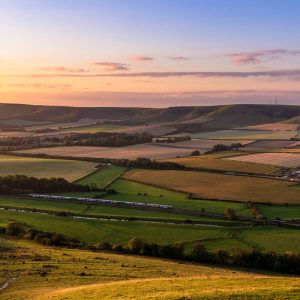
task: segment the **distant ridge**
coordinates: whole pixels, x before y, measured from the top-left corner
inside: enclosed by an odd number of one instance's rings
[[[183,106],[164,108],[105,107],[77,107],[55,106],[28,105],[20,104],[0,104],[0,118],[2,121],[9,120],[46,121],[51,122],[75,122],[82,118],[99,119],[106,119],[124,122],[128,124],[144,124],[154,122],[175,122],[180,124],[184,127],[192,127],[196,124],[203,129],[216,128],[230,128],[276,122],[283,122],[300,123],[300,106],[286,105],[269,105],[245,104],[231,105],[209,106]]]

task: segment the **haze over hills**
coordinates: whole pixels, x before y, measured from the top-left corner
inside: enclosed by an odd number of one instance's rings
[[[81,119],[95,119],[95,121],[103,120],[118,121],[129,124],[144,124],[156,122],[173,122],[184,128],[196,128],[208,129],[231,128],[268,123],[279,122],[298,123],[300,116],[300,106],[284,105],[256,105],[252,104],[242,105],[200,106],[184,106],[164,108],[161,109],[157,108],[94,107],[76,107],[54,106],[29,105],[17,104],[0,104],[0,117],[3,123],[8,123],[14,120],[18,120],[42,122],[75,122]]]

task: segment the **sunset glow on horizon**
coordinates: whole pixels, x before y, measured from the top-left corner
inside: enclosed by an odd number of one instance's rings
[[[9,0],[0,2],[0,34],[2,42],[0,49],[0,103],[20,103],[54,105],[91,106],[131,106],[158,107],[184,105],[208,105],[238,103],[270,103],[277,97],[281,104],[300,104],[300,2],[296,0],[222,0],[202,1],[198,0],[176,1],[116,0],[84,1],[56,0],[34,1]]]

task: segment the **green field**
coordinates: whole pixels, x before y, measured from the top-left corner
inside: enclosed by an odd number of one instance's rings
[[[7,289],[1,292],[1,299],[5,300],[72,299],[76,300],[91,299],[140,299],[142,295],[148,299],[238,299],[288,299],[298,299],[300,279],[296,277],[288,277],[264,273],[248,272],[244,270],[216,267],[184,262],[179,262],[163,259],[148,258],[137,256],[94,252],[74,249],[54,248],[40,245],[32,242],[7,238],[0,234],[1,253],[0,258],[0,281],[4,282],[9,278],[18,278],[10,283]]]
[[[268,219],[272,219],[279,218],[285,220],[298,219],[299,221],[300,217],[300,206],[289,206],[261,205],[257,205],[257,207],[262,214],[264,216],[268,218]]]
[[[0,155],[0,176],[13,175],[19,174],[41,178],[61,177],[66,179],[70,181],[75,180],[86,175],[90,172],[94,170],[97,165],[97,163],[80,161],[68,160],[55,159],[33,158],[15,156]]]
[[[96,125],[91,125],[79,126],[67,128],[62,129],[61,131],[66,132],[86,133],[90,133],[105,132],[118,130],[126,127],[119,126],[114,124],[100,124]]]
[[[228,239],[234,248],[256,247],[263,250],[273,250],[277,252],[291,251],[300,252],[300,237],[299,230],[274,227],[252,227],[254,228],[204,226],[192,225],[179,225],[151,223],[146,223],[115,221],[72,219],[71,218],[19,212],[0,210],[0,224],[7,224],[13,221],[18,221],[43,231],[50,231],[60,233],[70,237],[75,237],[87,243],[94,243],[103,241],[107,241],[113,244],[118,244],[125,245],[132,237],[138,237],[151,242],[155,242],[161,244],[172,244],[180,242],[188,246],[200,241],[205,245],[213,240],[218,241],[216,246],[218,250],[223,248],[228,249]],[[213,246],[208,244],[210,248]]]
[[[82,220],[53,216],[29,213],[16,212],[4,210],[0,210],[0,223],[8,223],[14,220],[23,222],[40,230],[61,233],[67,236],[78,238],[87,243],[94,243],[104,241],[108,241],[114,244],[126,244],[131,238],[136,237],[146,239],[150,242],[155,242],[163,244],[174,243],[182,241],[191,241],[205,239],[215,237],[223,237],[230,230],[224,227],[212,227],[188,225],[176,225],[152,223],[145,223],[114,221],[90,220]]]
[[[102,189],[107,187],[108,185],[122,174],[123,174],[126,169],[121,167],[115,166],[107,166],[102,169],[91,174],[75,182],[78,184],[87,185],[91,184],[95,184],[97,187]]]
[[[97,205],[89,205],[77,203],[70,203],[55,201],[50,201],[27,199],[4,197],[0,197],[0,206],[5,207],[11,207],[20,209],[25,208],[30,209],[47,210],[53,212],[67,212],[80,214],[87,217],[92,216],[106,217],[111,217],[115,216],[127,218],[133,217],[135,218],[166,219],[176,221],[192,220],[201,221],[204,223],[213,224],[232,224],[232,221],[222,220],[216,220],[209,218],[175,214],[164,212],[159,212],[135,209],[125,208],[121,208]]]
[[[174,206],[174,208],[189,209],[195,209],[200,210],[203,208],[208,212],[223,213],[227,208],[231,208],[235,210],[238,215],[247,216],[252,216],[251,212],[244,203],[231,202],[221,201],[199,200],[194,200],[188,199],[188,195],[185,193],[176,192],[148,185],[135,182],[128,180],[120,179],[116,179],[110,187],[115,189],[119,194],[114,195],[106,196],[106,198],[110,199],[141,202],[148,203],[169,204]],[[137,195],[140,193],[142,195]]]

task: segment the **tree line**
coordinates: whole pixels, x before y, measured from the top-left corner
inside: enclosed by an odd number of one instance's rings
[[[45,232],[31,228],[22,223],[13,222],[5,226],[0,226],[0,233],[8,235],[35,241],[45,245],[74,247],[84,249],[88,249],[94,251],[107,251],[127,254],[131,254],[184,260],[210,264],[215,264],[229,266],[251,268],[285,273],[300,274],[300,254],[296,254],[291,252],[287,252],[279,254],[273,251],[263,251],[255,248],[248,250],[240,249],[236,249],[231,253],[225,250],[221,249],[214,251],[208,251],[204,245],[200,243],[195,243],[188,253],[182,243],[163,245],[155,243],[149,243],[144,241],[139,238],[133,238],[128,241],[127,245],[113,245],[108,242],[103,242],[87,245],[78,239],[72,238],[53,232]]]
[[[70,146],[74,145],[83,146],[92,146],[115,147],[120,147],[138,144],[148,143],[152,142],[152,135],[145,133],[128,134],[126,133],[117,133],[102,132],[98,133],[89,133],[71,134],[64,136],[42,136],[20,137],[10,137],[4,138],[0,140],[0,146],[12,147],[21,146],[34,146],[36,147],[62,145],[66,145]],[[7,150],[13,150],[12,148]]]
[[[101,132],[97,133],[85,133],[72,135],[66,138],[66,145],[92,146],[116,147],[120,147],[138,144],[148,143],[152,142],[153,136],[147,133],[134,133],[136,134],[118,133]]]
[[[87,192],[91,190],[91,187],[70,183],[63,178],[40,178],[30,177],[23,175],[10,175],[8,176],[0,177],[0,194],[13,195],[33,193],[39,193],[72,192]]]

